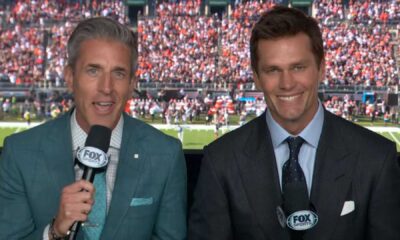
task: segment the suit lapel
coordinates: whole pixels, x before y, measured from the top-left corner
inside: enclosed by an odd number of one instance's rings
[[[331,113],[325,111],[324,124],[316,155],[315,166],[312,183],[311,198],[311,202],[314,206],[319,217],[318,224],[312,229],[305,234],[305,239],[313,239],[326,238],[331,235],[337,221],[339,220],[342,207],[351,186],[351,178],[356,162],[356,153],[348,150],[346,144],[353,144],[345,140],[346,134],[341,132],[340,122],[336,121]]]
[[[243,139],[246,144],[243,152],[239,151],[237,159],[239,167],[246,191],[253,213],[264,232],[265,236],[271,239],[280,239],[278,240],[290,239],[285,230],[279,225],[277,214],[277,207],[282,205],[282,200],[276,163],[275,156],[266,122],[265,113],[256,119],[249,132],[248,139]]]
[[[70,184],[75,181],[74,164],[72,150],[72,139],[70,127],[70,112],[65,114],[58,119],[51,122],[48,128],[47,136],[44,140],[41,146],[42,151],[45,157],[44,158],[47,164],[49,173],[50,175],[50,179],[54,179],[56,181],[48,181],[56,183],[57,193],[61,193],[63,187]]]
[[[102,239],[114,239],[114,236],[117,230],[130,207],[130,201],[133,197],[143,173],[142,169],[145,161],[146,161],[145,147],[141,145],[143,141],[141,141],[142,136],[140,131],[137,130],[137,124],[131,124],[129,117],[124,116],[124,124],[118,167],[111,203],[102,235]]]

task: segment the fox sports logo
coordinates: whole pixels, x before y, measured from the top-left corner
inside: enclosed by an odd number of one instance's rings
[[[99,149],[94,147],[87,146],[78,150],[77,155],[78,160],[83,164],[86,166],[93,168],[100,168],[106,166],[108,162],[108,157],[106,153]]]
[[[292,213],[287,219],[287,226],[292,229],[298,231],[308,230],[316,225],[318,221],[318,217],[314,212],[306,210],[302,210]]]

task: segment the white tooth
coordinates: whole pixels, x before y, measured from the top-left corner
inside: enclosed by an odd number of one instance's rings
[[[106,103],[101,102],[97,103],[98,105],[103,106],[109,106],[112,104],[110,103]]]
[[[289,96],[285,97],[281,96],[280,98],[283,100],[288,101],[292,100],[299,96],[300,95],[297,95],[293,96]]]

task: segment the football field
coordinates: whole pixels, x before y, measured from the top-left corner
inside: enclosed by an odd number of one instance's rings
[[[214,133],[215,125],[181,125],[183,129],[182,139],[183,141],[183,148],[187,150],[194,149],[202,149],[204,145],[208,144],[218,137],[238,127],[238,126],[221,127],[218,132],[218,136]],[[0,122],[0,147],[2,147],[4,138],[9,135],[22,131],[30,127],[37,125],[37,123],[30,126],[24,123]],[[397,144],[397,151],[400,152],[400,128],[396,127],[366,127],[371,130],[376,132],[389,139]],[[175,125],[170,125],[154,124],[153,126],[159,129],[167,134],[176,138],[178,138],[178,127]]]

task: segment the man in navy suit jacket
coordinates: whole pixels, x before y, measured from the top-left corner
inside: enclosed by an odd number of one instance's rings
[[[318,98],[318,87],[325,74],[325,64],[322,37],[317,21],[297,10],[284,7],[275,7],[271,10],[263,14],[252,30],[250,42],[251,64],[255,82],[258,88],[263,91],[268,108],[264,114],[236,130],[225,135],[205,148],[204,156],[194,196],[194,202],[190,214],[188,238],[192,240],[220,240],[235,239],[258,240],[273,239],[280,240],[299,239],[322,240],[356,240],[374,239],[396,240],[400,239],[400,167],[396,157],[396,148],[394,143],[370,131],[338,117],[325,110]],[[288,137],[300,137],[305,140],[300,149],[297,161],[304,177],[305,195],[315,216],[309,219],[299,211],[288,216],[283,207],[286,200],[283,188],[283,167],[289,155],[288,146],[285,141]],[[292,216],[308,220],[303,223],[310,223],[306,230],[293,227]]]

